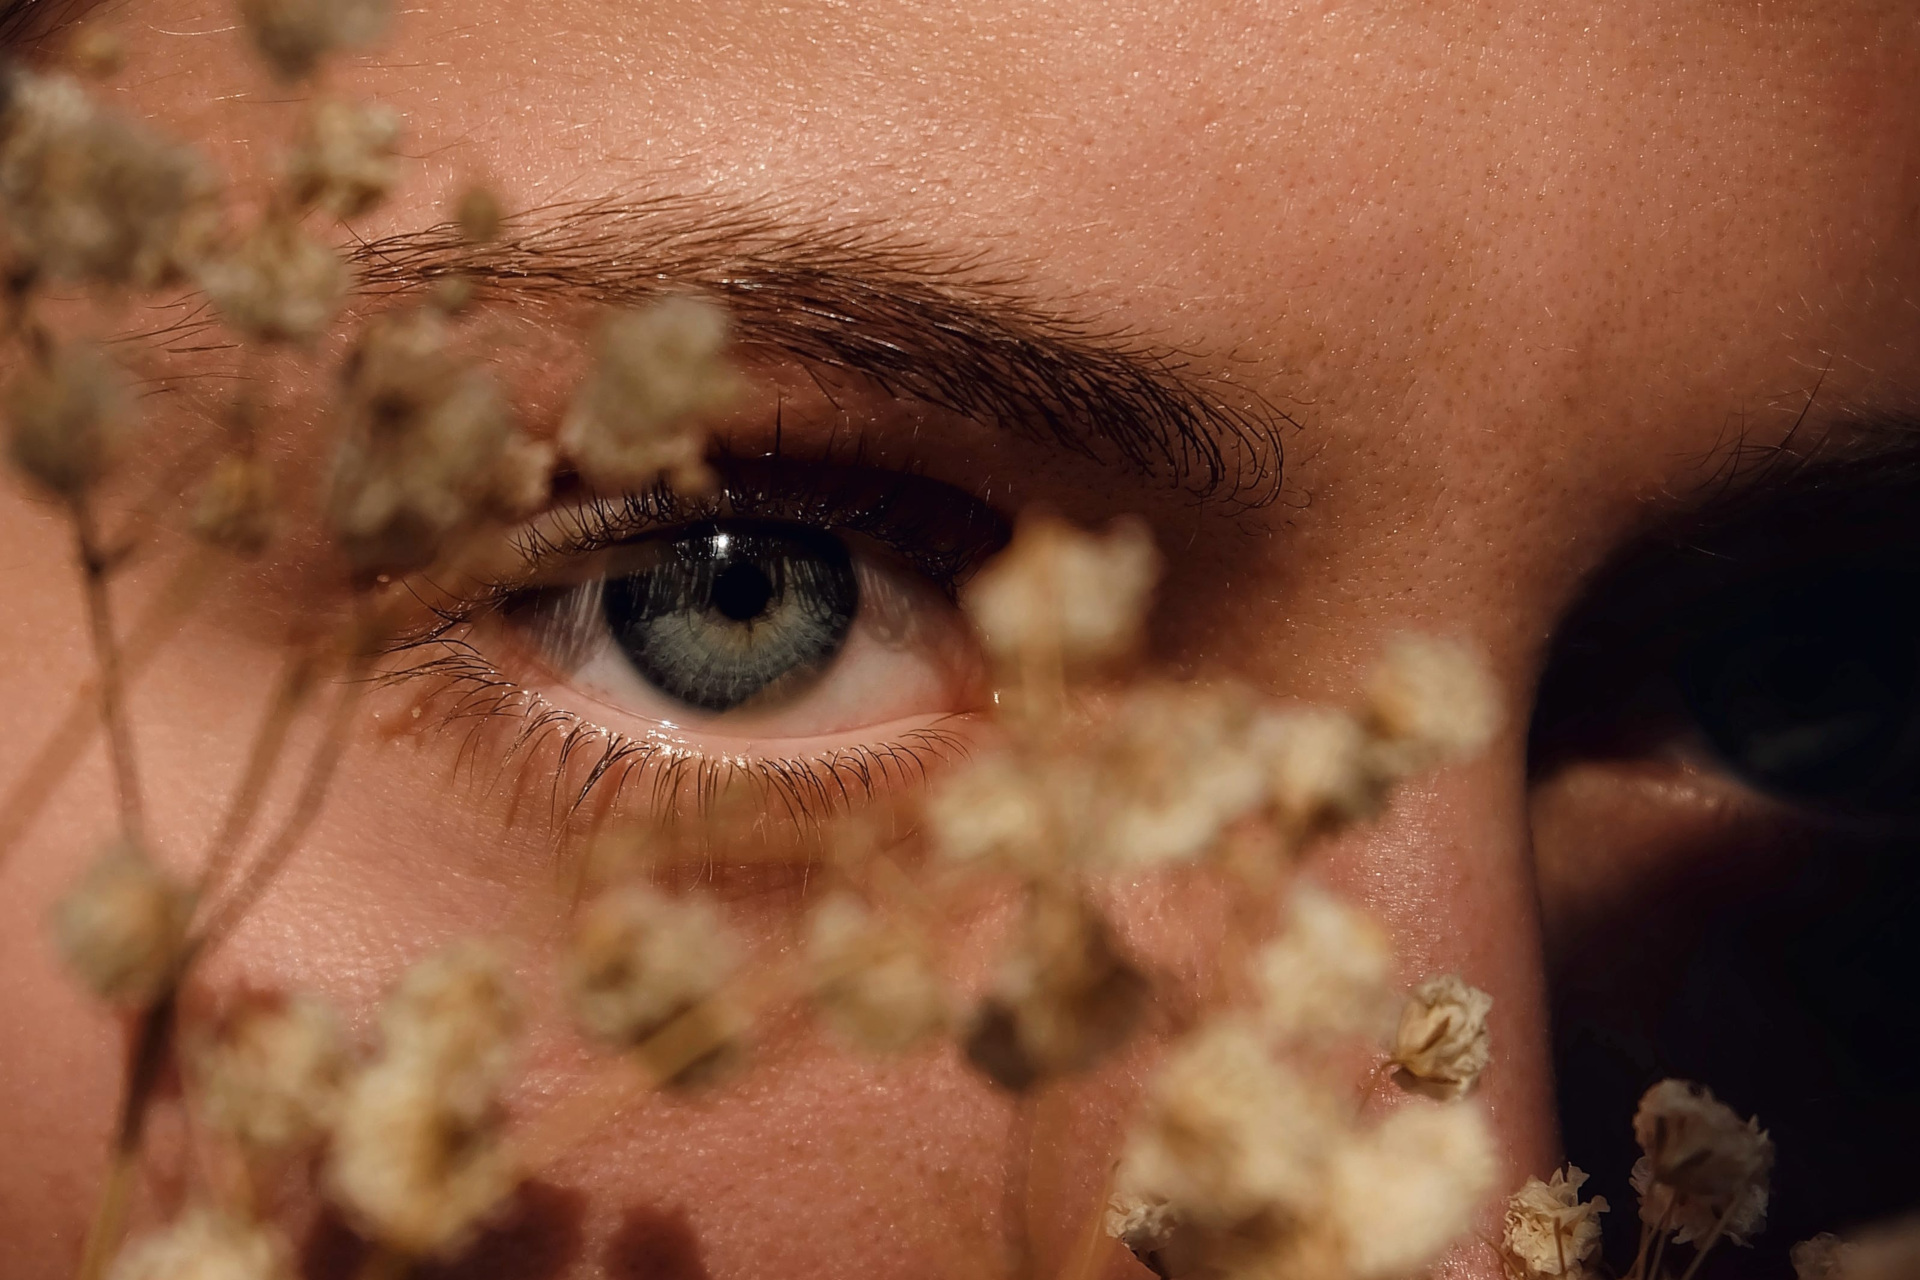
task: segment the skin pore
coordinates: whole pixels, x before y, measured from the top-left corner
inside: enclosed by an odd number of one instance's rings
[[[335,67],[329,91],[388,103],[406,120],[404,194],[354,231],[369,240],[435,223],[464,182],[484,177],[532,227],[599,200],[761,210],[796,239],[859,238],[1139,348],[1178,353],[1186,382],[1278,435],[1286,457],[1278,502],[1248,508],[877,389],[852,372],[823,383],[777,357],[726,431],[737,453],[781,451],[919,471],[1011,514],[1036,501],[1084,522],[1143,513],[1168,558],[1153,657],[1185,675],[1235,675],[1280,696],[1345,701],[1391,634],[1414,629],[1471,639],[1493,657],[1509,725],[1489,754],[1416,783],[1382,820],[1326,850],[1319,872],[1392,923],[1406,978],[1452,969],[1494,994],[1495,1060],[1482,1086],[1516,1183],[1560,1158],[1547,1010],[1548,958],[1588,906],[1714,850],[1773,811],[1720,770],[1674,753],[1600,757],[1554,773],[1529,768],[1528,717],[1553,638],[1592,576],[1648,530],[1726,482],[1734,447],[1812,454],[1883,447],[1876,423],[1911,411],[1920,350],[1920,116],[1909,107],[1920,32],[1906,3],[1559,3],[1161,4],[632,4],[477,0],[407,9],[378,51]],[[1009,1107],[947,1058],[873,1066],[785,1029],[758,1068],[714,1102],[641,1104],[539,1180],[537,1212],[492,1262],[503,1275],[906,1277],[939,1273],[995,1240]],[[360,1018],[407,961],[476,929],[521,938],[529,977],[543,971],[558,899],[551,825],[507,812],[495,765],[461,771],[461,735],[407,732],[405,698],[378,699],[306,849],[206,979],[320,989]],[[120,1030],[60,976],[41,921],[102,824],[107,772],[97,753],[68,780],[0,875],[0,1272],[26,1280],[69,1275],[100,1166],[119,1067]],[[268,559],[226,577],[133,693],[151,825],[163,850],[203,846],[301,614],[334,589],[312,543],[295,532]],[[227,8],[200,0],[134,0],[105,12],[126,32],[130,62],[103,93],[119,109],[205,145],[237,183],[272,166],[301,106],[246,59]],[[0,736],[35,744],[89,671],[81,607],[60,515],[10,482],[0,494]],[[1033,1213],[1040,1258],[1065,1258],[1145,1056],[1104,1069],[1038,1120],[1049,1159]],[[591,318],[578,296],[494,299],[514,396],[534,428],[550,432],[575,370],[558,357]],[[289,359],[265,419],[299,505],[317,486],[322,422],[306,411],[339,353]],[[204,431],[232,377],[229,355],[142,356],[168,393],[149,400],[147,437],[167,443]],[[1203,966],[1206,902],[1122,893],[1130,939],[1176,974]],[[519,1108],[567,1095],[586,1064],[551,1016],[536,1034]],[[735,909],[774,948],[804,887],[742,884]],[[1001,915],[986,905],[950,940],[959,974],[983,968]],[[1497,1276],[1491,1251],[1469,1244],[1440,1274]],[[122,598],[137,602],[166,576],[164,556],[130,570]],[[106,332],[176,323],[165,309],[116,317]]]

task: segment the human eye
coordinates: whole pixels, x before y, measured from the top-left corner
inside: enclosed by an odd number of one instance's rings
[[[1615,1139],[1594,1116],[1610,1115],[1660,1072],[1710,1079],[1801,1148],[1821,1178],[1780,1197],[1778,1239],[1901,1209],[1914,1193],[1904,1154],[1920,1134],[1911,1100],[1920,1088],[1902,1008],[1915,975],[1910,945],[1920,908],[1920,521],[1911,466],[1897,456],[1784,469],[1778,484],[1648,538],[1597,579],[1567,621],[1547,663],[1532,734],[1534,833],[1556,990],[1556,1049],[1569,1153],[1585,1167],[1607,1167]]]
[[[612,795],[650,774],[649,803],[657,809],[731,781],[750,778],[777,789],[794,812],[808,817],[910,779],[963,746],[987,695],[983,664],[954,596],[968,573],[1007,540],[1001,516],[953,486],[902,472],[776,458],[723,461],[716,494],[689,500],[664,487],[628,494],[573,493],[511,537],[517,569],[442,612],[440,625],[403,643],[395,676],[429,680],[427,704],[453,723],[505,725],[507,753],[558,770],[579,804],[606,787]]]

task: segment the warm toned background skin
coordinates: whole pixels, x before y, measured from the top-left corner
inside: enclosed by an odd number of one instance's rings
[[[1495,654],[1511,727],[1488,757],[1425,782],[1378,827],[1341,844],[1327,868],[1394,922],[1408,975],[1452,967],[1496,994],[1496,1059],[1482,1091],[1507,1145],[1511,1183],[1556,1159],[1522,728],[1544,641],[1583,577],[1658,505],[1703,480],[1732,420],[1764,442],[1782,434],[1824,369],[1823,403],[1906,406],[1920,349],[1920,113],[1911,108],[1920,32],[1909,3],[1131,3],[612,4],[604,0],[471,0],[412,7],[383,51],[339,77],[406,116],[411,185],[378,229],[428,222],[462,180],[484,175],[517,207],[610,193],[681,192],[776,202],[806,223],[868,227],[1020,275],[1033,297],[1183,350],[1291,414],[1286,504],[1259,514],[1194,516],[1138,485],[963,431],[920,448],[929,465],[1012,505],[1036,496],[1087,518],[1147,506],[1193,538],[1169,549],[1175,588],[1157,632],[1162,655],[1198,671],[1234,671],[1283,694],[1346,697],[1387,634],[1414,627],[1471,637]],[[943,1061],[873,1069],[800,1043],[715,1105],[640,1109],[548,1179],[546,1249],[616,1277],[916,1277],[938,1274],[995,1228],[1006,1106]],[[549,892],[544,833],[453,785],[451,739],[368,741],[357,748],[310,850],[223,963],[260,981],[315,985],[361,1010],[406,962],[445,937],[527,920],[526,900]],[[73,777],[0,882],[0,1275],[22,1280],[68,1275],[101,1156],[119,1034],[57,975],[40,921],[105,821],[105,773],[96,759]],[[149,792],[163,842],[185,850],[210,827],[299,600],[296,563],[232,586],[158,663],[136,697]],[[225,8],[199,0],[134,0],[116,12],[134,52],[110,96],[180,134],[225,138],[217,153],[235,171],[263,162],[291,124],[291,106],[243,60]],[[87,667],[61,522],[9,483],[0,498],[0,781]],[[1106,1133],[1130,1066],[1042,1123]],[[1191,920],[1141,907],[1135,936],[1170,955],[1197,942]],[[548,1037],[523,1100],[567,1089],[575,1052]],[[1056,1258],[1083,1207],[1062,1193],[1041,1208],[1043,1249]],[[1685,821],[1683,790],[1667,789],[1653,809],[1649,829]],[[1491,1254],[1471,1246],[1444,1273],[1494,1276]],[[1089,1192],[1098,1155],[1072,1159],[1058,1185]]]

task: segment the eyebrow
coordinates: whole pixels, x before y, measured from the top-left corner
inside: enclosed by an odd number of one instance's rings
[[[1291,417],[1226,377],[1203,371],[1196,353],[1156,344],[1046,304],[1014,272],[993,269],[983,256],[954,255],[867,229],[825,229],[778,212],[682,197],[556,204],[514,215],[495,244],[472,245],[450,224],[360,242],[351,252],[364,294],[405,293],[452,275],[472,281],[479,297],[630,307],[675,291],[697,290],[726,302],[743,345],[784,355],[809,368],[854,373],[889,396],[911,399],[1165,481],[1199,496],[1250,508],[1279,497],[1285,432],[1298,426]]]

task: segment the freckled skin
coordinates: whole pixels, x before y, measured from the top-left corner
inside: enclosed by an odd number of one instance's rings
[[[1308,4],[981,3],[618,5],[599,0],[412,6],[378,54],[340,66],[332,90],[377,95],[407,119],[408,193],[367,229],[423,225],[470,176],[486,176],[511,208],[605,193],[712,191],[982,256],[1101,321],[1185,350],[1292,416],[1286,505],[1245,521],[1248,533],[1177,544],[1156,646],[1192,670],[1231,669],[1281,694],[1344,700],[1388,634],[1411,627],[1471,637],[1492,652],[1510,704],[1509,727],[1488,756],[1421,782],[1380,822],[1328,850],[1323,874],[1372,903],[1396,930],[1406,978],[1452,968],[1494,994],[1494,1059],[1481,1090],[1505,1142],[1511,1184],[1555,1160],[1523,751],[1526,707],[1545,638],[1580,581],[1658,495],[1699,482],[1734,419],[1765,442],[1785,433],[1817,378],[1831,403],[1907,404],[1920,347],[1920,115],[1910,108],[1920,29],[1906,3]],[[1008,1106],[943,1058],[875,1068],[784,1032],[763,1064],[718,1102],[634,1107],[545,1176],[514,1256],[616,1277],[918,1277],[995,1248]],[[501,823],[497,797],[450,783],[457,741],[370,733],[349,752],[336,796],[303,855],[208,977],[322,989],[360,1017],[408,957],[472,929],[505,930],[546,946],[556,891],[541,830]],[[119,1033],[58,976],[40,921],[105,822],[106,770],[96,755],[68,779],[0,881],[0,1274],[30,1280],[70,1275],[103,1150]],[[141,681],[134,703],[155,831],[175,856],[201,844],[234,777],[299,598],[273,588],[284,566],[227,582]],[[131,0],[122,16],[132,57],[107,96],[179,134],[212,137],[231,172],[257,171],[292,128],[295,107],[241,58],[225,12],[200,0]],[[0,497],[0,782],[44,732],[88,667],[62,523],[10,482]],[[1036,1247],[1050,1264],[1068,1257],[1104,1171],[1100,1154],[1144,1060],[1134,1057],[1037,1109]],[[994,491],[1098,518],[1136,491],[1069,466],[967,459]],[[1204,947],[1206,906],[1123,892],[1129,936],[1175,968]],[[586,1064],[548,1018],[535,1036],[522,1106],[576,1089]],[[983,906],[954,939],[957,968],[983,970],[1000,914]],[[1450,1278],[1499,1274],[1486,1249],[1471,1245],[1440,1268]],[[351,1267],[351,1249],[320,1231],[315,1262]],[[156,565],[134,570],[122,598],[136,601],[165,575]],[[309,424],[276,427],[275,445],[299,458]],[[177,1164],[151,1182],[161,1202],[179,1192]],[[192,408],[156,406],[155,432]]]

